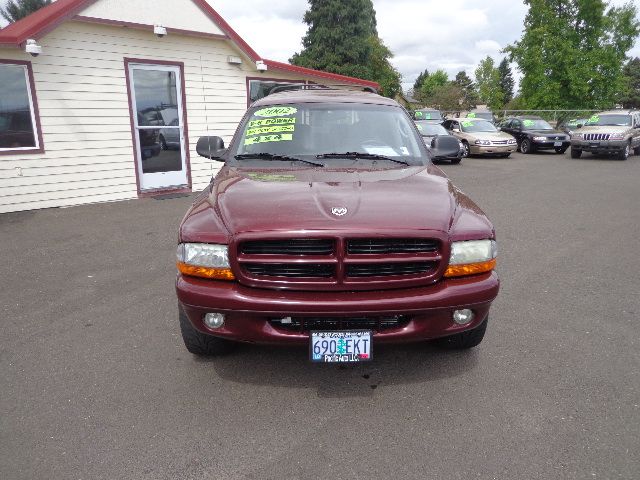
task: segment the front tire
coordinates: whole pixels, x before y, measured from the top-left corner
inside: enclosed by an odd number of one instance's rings
[[[617,156],[618,159],[621,160],[627,160],[630,154],[631,149],[630,144],[627,144],[624,149],[620,150],[620,151]]]
[[[530,141],[527,139],[523,139],[520,145],[520,149],[521,153],[526,154],[532,153],[532,147]]]
[[[582,153],[582,150],[576,149],[572,147],[571,150],[571,158],[577,159],[581,157]]]
[[[227,353],[233,349],[235,345],[231,342],[214,336],[204,334],[195,329],[181,307],[179,307],[179,320],[181,333],[185,346],[190,353],[200,356],[212,356],[221,355]]]
[[[437,343],[442,347],[449,349],[459,350],[468,349],[475,347],[481,343],[486,333],[488,321],[488,316],[483,323],[474,329],[439,339],[438,339]]]
[[[462,153],[463,158],[466,158],[470,156],[471,155],[470,148],[470,147],[467,141],[463,141],[462,143],[463,147],[463,155]]]

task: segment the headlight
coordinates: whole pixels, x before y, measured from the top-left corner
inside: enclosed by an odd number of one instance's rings
[[[536,142],[544,142],[548,140],[547,137],[537,136],[535,137],[533,137],[533,141]]]
[[[510,139],[509,141],[508,139],[508,144],[511,144],[512,145],[517,143],[518,142],[514,139]]]
[[[487,146],[491,145],[491,141],[487,140],[476,140],[474,143],[477,145],[482,145]]]
[[[456,277],[476,274],[488,272],[494,269],[496,265],[497,249],[497,245],[496,240],[482,240],[453,242],[451,246],[451,253],[448,267],[445,273],[445,277]]]
[[[620,133],[613,133],[615,134],[611,134],[609,138],[611,140],[624,140],[625,137],[624,134]]]
[[[228,256],[228,247],[224,245],[196,243],[184,243],[177,246],[177,260],[178,270],[183,274],[191,276],[214,279],[233,280],[235,277],[231,271]]]
[[[585,134],[579,133],[574,133],[572,136],[572,138],[578,140],[582,140],[584,135]]]

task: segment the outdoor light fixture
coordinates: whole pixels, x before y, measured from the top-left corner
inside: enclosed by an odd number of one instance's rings
[[[167,29],[161,25],[157,24],[155,25],[154,26],[154,33],[158,38],[162,38],[166,36],[167,34]]]
[[[28,39],[26,42],[25,48],[25,52],[30,54],[33,58],[39,56],[42,52],[42,46],[38,45],[35,39]]]
[[[261,60],[257,60],[259,61],[256,61],[256,67],[259,72],[264,72],[268,70],[268,68],[266,64]]]
[[[228,56],[227,59],[227,61],[229,64],[238,65],[242,64],[242,60],[240,57],[236,56]]]

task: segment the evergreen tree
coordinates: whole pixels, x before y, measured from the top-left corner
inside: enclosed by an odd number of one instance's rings
[[[13,23],[27,16],[45,6],[51,4],[51,0],[10,0],[4,8],[0,7],[0,13],[8,22]]]
[[[508,103],[513,99],[514,95],[514,81],[511,69],[507,58],[504,58],[498,66],[498,70],[500,78],[500,84],[502,91],[504,95],[504,104]]]
[[[506,49],[512,61],[516,62],[524,75],[520,85],[520,95],[528,108],[537,109],[575,108],[586,109],[603,109],[613,106],[623,87],[622,67],[627,53],[634,43],[640,30],[640,22],[636,19],[637,7],[631,2],[619,7],[611,7],[603,0],[524,0],[529,8],[525,21],[525,30],[522,39]]]
[[[461,71],[456,74],[453,84],[460,88],[462,95],[460,106],[461,109],[468,110],[476,107],[478,102],[475,84],[465,71]]]
[[[495,68],[494,60],[489,55],[481,61],[475,72],[477,88],[480,100],[484,102],[491,110],[500,110],[504,105],[504,95],[500,83],[500,74],[497,68]]]
[[[308,26],[308,30],[302,41],[304,49],[299,53],[294,54],[290,60],[292,64],[349,76],[376,81],[381,85],[381,93],[388,96],[395,96],[400,90],[400,75],[389,62],[393,54],[378,37],[375,11],[371,0],[309,0],[309,8],[304,16],[304,21]]]
[[[424,70],[424,71],[419,74],[414,83],[413,90],[416,94],[420,91],[425,80],[429,77],[429,73],[427,69]]]
[[[428,75],[424,81],[420,90],[419,96],[422,101],[426,103],[427,99],[432,98],[434,91],[436,87],[440,87],[446,85],[449,81],[447,73],[443,70],[439,69],[432,74]]]
[[[625,66],[623,71],[624,79],[624,88],[620,100],[619,100],[625,108],[640,108],[640,58],[637,57],[630,60]]]

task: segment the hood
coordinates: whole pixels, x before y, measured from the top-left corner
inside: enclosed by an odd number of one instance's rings
[[[383,170],[311,169],[252,169],[224,166],[213,183],[196,201],[183,221],[180,232],[181,241],[221,242],[238,234],[261,232],[343,231],[368,233],[386,231],[393,232],[419,230],[439,232],[446,235],[454,224],[465,225],[474,232],[482,231],[491,236],[492,226],[481,210],[454,186],[437,166],[424,166]],[[465,211],[464,222],[459,222]]]
[[[564,132],[556,130],[527,130],[526,133],[536,136],[554,137],[559,136],[565,137],[566,135]]]
[[[463,134],[472,139],[487,140],[507,140],[515,138],[506,132],[499,131],[497,132],[465,132]]]
[[[624,133],[633,127],[627,126],[597,126],[583,126],[582,128],[573,130],[575,134],[581,133],[610,133],[608,134],[617,133]]]

